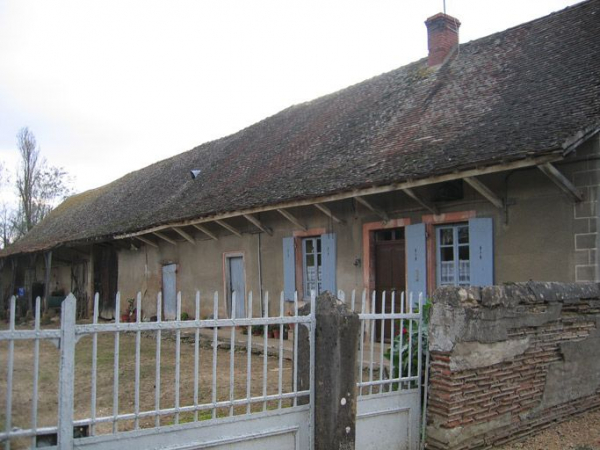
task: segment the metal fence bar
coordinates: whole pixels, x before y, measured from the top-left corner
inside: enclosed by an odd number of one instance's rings
[[[390,366],[389,377],[392,378],[394,377],[394,348],[396,336],[395,333],[395,320],[391,318],[390,345]],[[396,292],[392,290],[391,297],[391,312],[393,313],[395,312],[395,308]],[[393,386],[390,383],[388,391],[391,391]]]
[[[280,397],[282,393],[283,377],[283,343],[284,325],[280,323],[279,328],[280,332],[279,336],[278,349],[278,393]],[[285,299],[283,290],[280,294],[280,317],[284,317],[284,303]],[[281,398],[278,403],[278,409],[281,409],[282,405]]]
[[[118,432],[118,425],[117,420],[119,404],[119,351],[120,347],[119,338],[120,336],[118,330],[114,337],[114,351],[113,374],[113,415],[114,419],[113,424],[113,433]],[[117,291],[115,309],[115,324],[118,324],[120,320],[120,292]]]
[[[139,420],[138,416],[140,408],[140,364],[141,332],[136,330],[135,347],[135,368],[134,405],[134,414],[135,412],[134,428],[139,430]],[[136,299],[136,323],[140,323],[141,319],[141,292],[138,292]]]
[[[371,320],[370,345],[370,357],[369,362],[370,360],[369,371],[369,381],[373,381],[374,365],[374,347],[375,325],[375,320]],[[372,313],[375,313],[376,299],[376,293],[374,290],[372,294],[371,309]],[[373,387],[371,384],[369,387],[369,394],[373,394]]]
[[[14,371],[14,340],[9,340],[8,345],[7,382],[5,424],[5,429],[7,432],[11,430],[12,410],[13,375]],[[15,296],[11,296],[10,301],[10,308],[9,327],[10,331],[15,331],[15,325],[16,300]],[[5,443],[5,449],[10,450],[11,443],[9,439]]]
[[[174,420],[175,424],[179,424],[180,414],[179,415],[180,399],[180,363],[181,341],[181,329],[176,329],[176,334],[175,367],[175,418]],[[176,321],[179,322],[181,321],[181,292],[178,292],[176,298]]]
[[[359,387],[363,380],[363,374],[364,354],[365,350],[364,346],[365,336],[365,329],[366,323],[365,319],[360,321],[361,326],[359,348],[360,361],[359,370]],[[361,313],[364,314],[366,309],[367,292],[364,288],[362,296],[361,309]],[[362,395],[362,387],[359,391],[359,395]]]
[[[294,327],[293,338],[294,336],[293,349],[293,391],[297,393],[298,377],[298,324],[295,324]],[[297,292],[294,292],[294,317],[298,317],[298,296]],[[297,405],[297,396],[295,396],[293,402],[293,406],[296,407]]]
[[[37,420],[38,398],[39,368],[39,347],[40,341],[37,337],[34,342],[34,352],[33,385],[33,390],[31,412],[31,427],[33,432],[35,433],[37,429]],[[35,299],[35,310],[34,329],[39,332],[40,329],[40,308],[41,300],[39,296]],[[36,445],[36,438],[35,434],[32,438],[31,445],[33,449]]]
[[[235,360],[235,326],[230,327],[230,357],[229,380],[229,397],[230,401],[229,416],[233,416],[234,414],[233,402],[235,398],[234,395],[234,387],[235,389],[234,380],[235,374],[234,370]],[[236,315],[237,301],[237,292],[233,291],[232,295],[231,308],[231,318],[235,319]]]
[[[408,344],[408,367],[407,371],[409,378],[412,374],[412,354],[413,354],[412,350],[413,328],[413,321],[409,320]],[[413,310],[413,296],[412,291],[409,295],[409,304],[408,302],[409,313],[412,314]]]
[[[380,380],[383,380],[384,356],[384,350],[385,344],[384,346],[385,332],[385,319],[380,320],[380,359],[379,370]],[[386,304],[386,292],[383,290],[381,300],[381,312],[385,314],[386,308],[385,310]]]
[[[213,349],[212,368],[212,402],[213,406],[212,413],[212,418],[215,419],[216,415],[217,391],[217,352],[218,340],[217,329],[216,325],[213,329],[213,340],[212,345]],[[216,319],[218,318],[218,293],[215,291],[213,299],[213,318]]]
[[[91,380],[91,421],[90,430],[91,436],[95,434],[96,405],[97,401],[97,357],[98,337],[97,333],[93,333],[92,338],[92,357]],[[93,317],[93,324],[98,324],[99,306],[99,295],[97,292],[94,296]]]
[[[160,427],[160,413],[159,415],[160,408],[161,386],[161,350],[162,332],[160,328],[156,332],[156,342],[155,365],[155,413],[156,411],[155,420],[155,426]],[[157,318],[157,323],[160,327],[162,320],[162,294],[160,291],[157,295],[157,308],[156,312]]]
[[[267,394],[267,390],[268,368],[268,362],[267,358],[268,354],[267,350],[268,346],[267,338],[268,338],[266,333],[263,333],[263,397],[265,400],[263,403],[263,411],[267,411],[267,400],[266,402]],[[268,290],[265,294],[265,308],[263,316],[268,319],[269,315],[269,293]]]
[[[70,294],[63,301],[61,311],[60,370],[59,374],[58,409],[58,448],[63,449],[72,448],[73,442],[73,421],[74,399],[75,357],[75,351],[76,339],[75,332],[76,310],[76,301],[74,295]]]
[[[309,345],[310,360],[309,367],[309,387],[310,419],[309,421],[310,425],[310,450],[314,449],[315,431],[315,361],[316,357],[315,353],[316,331],[316,294],[313,289],[310,296],[310,316]]]
[[[250,401],[251,395],[252,373],[252,333],[248,333],[247,352],[246,382],[246,397],[248,401],[246,411],[247,415],[251,413],[251,405]],[[253,297],[252,292],[250,290],[248,300],[248,318],[252,318],[253,312]]]
[[[194,421],[197,422],[198,420],[198,410],[197,410],[199,398],[199,369],[200,365],[199,338],[200,329],[196,327],[194,335],[194,389],[193,400],[195,409],[194,414]],[[200,317],[200,292],[196,290],[195,303],[195,321],[199,323]]]

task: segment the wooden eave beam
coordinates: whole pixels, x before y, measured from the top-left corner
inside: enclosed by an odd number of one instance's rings
[[[242,233],[234,227],[228,224],[222,220],[215,220],[215,222],[228,230],[239,237],[242,237]]]
[[[341,219],[335,215],[333,213],[329,208],[322,204],[316,203],[315,202],[314,206],[337,223],[341,224],[345,224],[345,220]]]
[[[218,240],[218,237],[213,233],[205,227],[199,224],[192,224],[193,227],[202,232],[214,240]]]
[[[299,228],[304,231],[307,231],[307,227],[305,225],[301,224],[299,220],[292,214],[286,210],[284,209],[276,209],[279,213],[293,224]]]
[[[389,217],[386,212],[374,206],[370,203],[363,197],[358,196],[354,199],[377,215],[385,222],[389,221]]]
[[[177,242],[160,232],[156,231],[152,233],[167,242],[172,244],[173,245],[177,245]]]
[[[482,182],[475,178],[471,177],[465,177],[464,181],[468,184],[496,207],[501,210],[504,206],[504,203],[502,199],[497,196],[486,186]]]
[[[119,235],[114,238],[123,239],[166,229],[176,226],[183,226],[211,222],[236,217],[245,214],[252,214],[286,208],[309,206],[319,203],[344,200],[356,197],[397,191],[409,188],[413,188],[465,178],[520,169],[535,167],[541,164],[559,161],[564,159],[563,155],[555,153],[534,158],[532,157],[486,167],[476,168],[440,175],[381,186],[377,186],[361,189],[354,189],[344,192],[318,197],[240,210],[183,221],[165,225],[160,225],[136,232]]]
[[[438,208],[434,205],[424,200],[414,192],[414,190],[410,188],[405,188],[401,190],[412,199],[424,208],[431,212],[432,214],[437,215],[438,213]]]
[[[195,240],[191,235],[187,233],[183,230],[178,227],[173,227],[172,229],[186,240],[191,243],[195,245],[196,241]]]
[[[159,245],[156,243],[145,237],[141,236],[136,236],[136,239],[150,246],[155,248],[159,248]]]
[[[262,231],[266,233],[271,236],[273,235],[273,232],[271,228],[263,224],[260,220],[253,216],[249,214],[244,214],[243,216],[254,225]]]
[[[544,163],[546,164],[539,165],[538,168],[543,173],[553,182],[571,199],[576,202],[580,202],[583,200],[583,196],[581,192],[557,169],[550,163]]]

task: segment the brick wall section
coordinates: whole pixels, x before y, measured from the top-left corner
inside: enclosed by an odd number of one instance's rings
[[[524,438],[572,415],[600,407],[600,288],[595,284],[522,283],[510,286],[466,289],[446,288],[438,290],[435,295],[431,326],[431,368],[428,410],[428,448],[457,450],[482,448]]]

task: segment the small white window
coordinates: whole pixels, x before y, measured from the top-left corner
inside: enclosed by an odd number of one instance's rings
[[[305,298],[309,298],[311,291],[315,291],[316,295],[319,295],[322,289],[322,261],[321,236],[302,239],[303,280],[303,289]]]
[[[438,227],[436,231],[437,261],[437,282],[438,286],[446,285],[465,286],[470,285],[470,260],[469,237],[469,228],[468,224],[451,225]]]

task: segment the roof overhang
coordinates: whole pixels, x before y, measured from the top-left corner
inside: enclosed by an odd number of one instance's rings
[[[565,159],[561,151],[539,157],[531,157],[514,161],[460,171],[424,178],[385,185],[352,190],[328,195],[257,207],[248,209],[226,212],[198,218],[164,224],[134,232],[119,234],[113,238],[118,239],[134,238],[168,229],[199,225],[210,222],[217,222],[222,224],[224,219],[247,216],[268,211],[284,211],[289,208],[315,205],[319,205],[323,203],[343,200],[396,191],[412,192],[411,189],[438,183],[462,179],[472,180],[478,176],[526,168],[531,168],[553,163]]]

